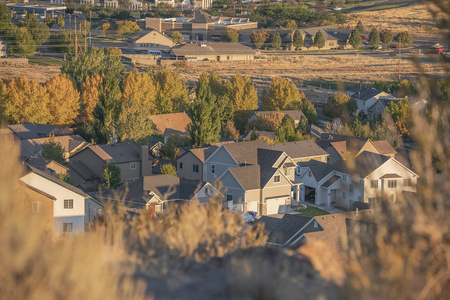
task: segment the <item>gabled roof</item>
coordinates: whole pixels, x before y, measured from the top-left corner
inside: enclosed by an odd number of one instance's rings
[[[59,129],[57,126],[34,123],[25,122],[20,124],[10,125],[7,126],[11,131],[21,139],[33,139],[37,138],[48,137],[52,133],[53,133]]]
[[[33,173],[34,173],[46,179],[63,187],[86,198],[90,198],[90,196],[89,196],[80,189],[55,177],[49,174],[34,167],[27,165],[27,169],[26,174]]]
[[[392,155],[397,153],[397,152],[390,144],[387,140],[381,140],[379,141],[372,141],[372,142],[375,147],[381,154],[386,155]]]
[[[360,100],[366,101],[372,98],[381,94],[387,94],[383,91],[381,91],[371,87],[360,86],[360,90],[358,90],[350,96],[352,97],[352,98]]]
[[[339,154],[343,159],[348,154],[356,155],[369,140],[368,138],[358,138],[350,136],[340,135],[328,133],[321,134],[321,139],[316,144],[325,150],[331,145]]]
[[[301,162],[299,163],[302,168],[309,168],[312,174],[316,180],[318,182],[328,175],[329,174],[335,169],[334,165],[314,160],[311,160],[307,162]]]
[[[195,195],[206,183],[204,182],[194,180],[180,179],[179,177],[169,174],[164,174],[160,175],[146,176],[143,179],[143,190],[147,191],[151,191],[155,193],[162,200],[191,200]]]
[[[303,216],[286,214],[281,218],[266,216],[262,216],[259,221],[265,224],[265,230],[269,233],[268,242],[279,245],[285,245],[288,241],[294,237],[294,235],[298,235],[299,231],[307,225],[313,218]],[[315,230],[321,230],[319,229],[312,229]]]
[[[364,151],[354,159],[354,171],[356,171],[360,177],[365,178],[382,165],[391,159],[389,156],[379,154],[366,151]],[[344,161],[338,161],[335,165],[336,170],[349,174],[351,173],[351,171]]]
[[[257,140],[255,141],[251,141],[235,143],[225,144],[222,145],[239,165],[257,164],[257,148],[264,148],[268,145],[265,141],[261,140]]]
[[[310,232],[304,234],[308,242],[319,240],[323,241],[327,243],[339,252],[343,251],[341,244],[341,238],[347,235],[348,231],[348,220],[369,221],[374,212],[371,210],[366,210],[362,211],[359,211],[357,215],[356,212],[349,212],[325,215],[321,216],[316,216],[315,219],[320,225],[324,229],[320,231]]]
[[[158,30],[150,28],[146,28],[132,36],[128,38],[128,42],[131,43],[135,43],[139,41],[142,38],[149,34],[153,33],[159,35],[163,37],[174,44],[176,44],[176,42],[174,40],[158,31]]]
[[[190,152],[196,157],[203,163],[220,147],[216,146],[211,146],[209,147],[203,147],[199,148],[191,149],[187,152],[186,153]]]
[[[239,43],[219,43],[209,42],[211,43],[202,44],[192,43],[179,45],[172,48],[171,50],[175,56],[180,57],[193,57],[201,55],[254,55],[255,51],[250,47],[243,45]]]
[[[89,180],[99,178],[81,161],[69,161],[64,164],[69,170],[69,172],[76,172],[79,176],[85,180]]]
[[[339,180],[342,177],[335,175],[334,175],[328,179],[323,185],[322,183],[322,186],[327,188],[329,187]]]
[[[260,177],[261,167],[258,165],[249,165],[247,166],[230,168],[229,170],[232,174],[245,190],[253,190],[261,188],[261,182]]]
[[[182,112],[183,113],[177,113],[154,115],[150,115],[149,118],[155,125],[158,131],[165,136],[168,136],[174,134],[185,135],[189,135],[188,127],[191,123],[191,119],[189,117],[186,113]]]
[[[285,143],[273,144],[267,146],[266,148],[273,150],[283,151],[289,156],[293,159],[308,157],[328,155],[324,150],[311,140],[306,140],[302,141],[290,142]]]
[[[105,161],[110,161],[116,163],[136,162],[140,160],[140,150],[135,144],[131,143],[118,143],[116,144],[92,145],[88,147],[91,150],[99,157]]]
[[[197,9],[198,10],[194,10],[194,18],[189,22],[193,23],[203,23],[205,24],[210,23],[214,23],[212,16],[205,12]]]
[[[305,116],[301,110],[288,110],[284,111],[256,111],[251,115],[255,114],[257,117],[264,116],[270,116],[278,114],[282,114],[291,116],[294,120],[299,120],[303,117],[305,117]],[[251,117],[250,115],[249,119]]]
[[[63,136],[47,137],[41,138],[22,140],[20,142],[21,154],[25,156],[33,156],[38,154],[43,148],[43,144],[48,143],[52,138],[55,142],[60,143],[65,152],[71,153],[76,150],[80,150],[87,146],[88,144],[81,136],[77,135],[65,135]]]
[[[53,169],[51,165],[53,164],[59,167],[62,169],[66,169],[67,171],[67,167],[64,166],[55,161],[47,159],[40,157],[29,157],[21,156],[20,158],[23,162],[25,164],[36,168],[42,171],[44,171],[57,172],[57,171]]]
[[[47,193],[27,184],[25,184],[26,188],[27,188],[46,197],[52,200],[56,201],[57,199],[53,196]]]

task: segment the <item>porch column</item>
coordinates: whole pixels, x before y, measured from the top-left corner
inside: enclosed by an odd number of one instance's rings
[[[300,201],[300,185],[299,183],[296,187],[296,201]]]

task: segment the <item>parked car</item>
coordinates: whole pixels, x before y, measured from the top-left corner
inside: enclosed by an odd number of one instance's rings
[[[368,37],[367,36],[361,35],[361,38],[364,40],[368,40]]]
[[[343,9],[342,8],[338,6],[336,6],[332,9],[335,11],[339,11]]]

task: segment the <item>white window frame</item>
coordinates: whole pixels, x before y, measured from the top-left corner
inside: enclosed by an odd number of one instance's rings
[[[136,169],[136,162],[130,162],[130,170],[132,170]]]
[[[342,179],[345,183],[347,178],[346,174],[344,174],[342,175]]]
[[[42,203],[37,201],[36,202],[32,202],[32,211],[33,213],[37,213],[41,212]]]
[[[397,180],[388,180],[388,188],[397,188]]]
[[[274,183],[278,183],[281,182],[281,176],[279,175],[275,175],[274,178]]]
[[[74,232],[73,231],[73,223],[63,223],[63,234],[70,233]]]
[[[64,199],[64,209],[73,209],[73,199]]]
[[[378,185],[378,180],[371,180],[370,183],[370,187],[376,189],[378,188],[379,184]]]

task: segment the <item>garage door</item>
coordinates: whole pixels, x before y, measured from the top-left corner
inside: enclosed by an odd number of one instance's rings
[[[255,202],[248,202],[247,205],[247,211],[258,212],[258,201],[253,201]]]
[[[286,205],[286,198],[273,198],[275,199],[270,199],[266,200],[267,206],[267,214],[269,215],[274,214],[285,213],[286,208],[285,203]]]

